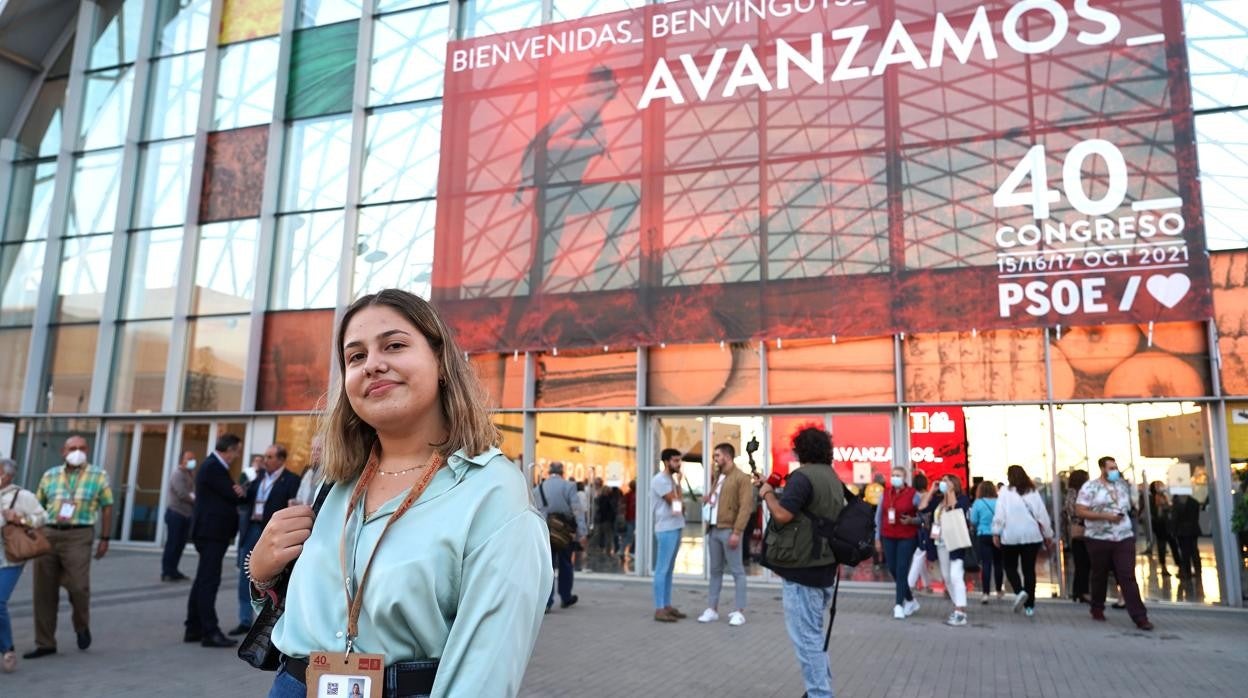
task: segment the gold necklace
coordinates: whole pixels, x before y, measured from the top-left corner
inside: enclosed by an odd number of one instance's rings
[[[382,475],[395,476],[401,475],[426,466],[429,464],[427,463],[423,464],[419,464],[403,469],[395,471],[388,471],[382,470],[378,466],[377,472]]]

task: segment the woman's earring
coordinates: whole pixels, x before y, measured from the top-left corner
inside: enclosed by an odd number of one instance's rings
[[[443,378],[439,378],[438,383],[439,387],[441,388],[445,388],[447,384],[446,385],[446,380]]]

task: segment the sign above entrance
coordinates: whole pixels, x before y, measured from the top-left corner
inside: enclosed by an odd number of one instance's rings
[[[909,0],[719,0],[668,3],[527,30],[451,42],[447,55],[433,293],[467,350],[478,351],[677,343],[1204,319],[1210,317],[1210,277],[1201,216],[1181,2],[1019,0],[990,2]]]

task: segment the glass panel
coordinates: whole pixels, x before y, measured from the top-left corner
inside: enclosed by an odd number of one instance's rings
[[[103,458],[100,464],[107,472],[115,500],[114,514],[112,521],[112,528],[108,535],[115,539],[122,539],[125,517],[125,504],[130,494],[128,483],[136,429],[136,425],[132,423],[109,423],[106,427],[107,431]]]
[[[604,352],[601,349],[570,350],[558,355],[542,353],[536,357],[536,407],[613,407],[634,406],[636,402],[637,355],[635,350]]]
[[[428,300],[431,290],[431,276],[434,245],[435,202],[429,201],[409,204],[360,208],[354,274],[354,298],[386,288],[403,288]]]
[[[195,315],[250,311],[253,299],[259,226],[257,219],[206,225],[201,228],[197,254],[196,274],[191,306]]]
[[[1231,249],[1248,247],[1248,235],[1244,231],[1242,223],[1248,215],[1248,134],[1248,111],[1195,116],[1200,183],[1207,245],[1209,250]]]
[[[436,192],[439,166],[438,151],[440,142],[442,110],[441,103],[418,107],[404,107],[376,112],[368,118],[367,129],[368,133],[361,196],[364,203],[381,203],[433,197]]]
[[[186,221],[187,197],[190,183],[194,145],[193,138],[163,143],[155,143],[144,147],[141,156],[141,182],[134,213],[134,228],[147,228],[180,225]]]
[[[480,354],[470,356],[470,361],[477,376],[489,396],[490,406],[494,408],[523,408],[524,388],[525,359],[523,354],[504,355],[496,354]]]
[[[1061,338],[1054,341],[1050,349],[1055,398],[1115,398],[1192,397],[1210,394],[1208,357],[1204,350],[1204,331],[1198,323],[1174,323],[1159,332],[1154,324],[1151,340],[1149,325],[1112,325],[1063,329]]]
[[[287,99],[287,119],[294,119],[348,112],[352,105],[359,26],[358,21],[295,31],[293,38]]]
[[[344,165],[349,161],[351,141],[351,120],[348,116],[293,122],[289,127],[286,149],[281,211],[299,211],[340,208],[345,205],[347,182],[347,169]]]
[[[103,0],[98,3],[100,7],[95,30],[96,36],[89,58],[88,68],[100,68],[135,62],[138,51],[138,41],[144,3],[138,0]]]
[[[276,87],[276,77],[280,45],[278,37],[228,46],[221,49],[216,99],[214,106],[214,129],[223,130],[268,123],[272,118]]]
[[[328,339],[334,335],[334,310],[320,310],[307,312],[289,312],[267,313],[264,319],[264,331],[260,360],[259,390],[257,396],[257,409],[278,411],[311,410],[321,407],[328,388],[333,346]]]
[[[199,423],[186,424],[182,423],[180,448],[181,452],[190,451],[200,458],[209,452],[209,435],[210,425]],[[245,436],[243,432],[237,434],[241,438]]]
[[[768,371],[767,378],[768,404],[892,403],[895,399],[895,369],[892,336],[834,341],[827,340],[787,340],[778,346],[770,343],[767,354]]]
[[[761,362],[756,344],[732,343],[720,345],[671,345],[664,347],[651,347],[649,351],[647,404],[658,406],[758,405],[761,397],[759,371]]]
[[[704,462],[703,417],[663,417],[655,419],[655,436],[657,452],[649,457],[656,458],[664,449],[673,448],[682,453],[681,478],[678,484],[682,492],[682,500],[685,522],[675,564],[675,573],[702,576],[705,572],[705,555],[700,498],[706,491],[707,466],[710,458]],[[647,471],[638,475],[654,479],[657,474],[666,471],[663,462],[658,462]],[[653,517],[654,505],[652,499],[637,505],[643,516]],[[652,541],[650,569],[654,569],[654,546]]]
[[[116,224],[116,210],[121,182],[120,174],[122,155],[121,149],[107,152],[84,154],[76,159],[71,192],[70,213],[65,234],[71,236],[114,231]]]
[[[716,447],[726,443],[734,449],[733,462],[736,468],[747,475],[754,473],[761,475],[765,464],[758,462],[759,457],[752,457],[746,450],[752,438],[756,451],[761,445],[765,430],[765,418],[753,415],[745,416],[723,416],[711,417],[709,449],[713,456]],[[744,549],[743,559],[748,576],[761,576],[764,569],[754,561],[761,552],[763,535],[761,502],[755,498],[755,507],[742,533]],[[718,477],[714,461],[708,457],[707,464],[710,477]],[[643,515],[649,512],[643,501]]]
[[[159,508],[163,477],[168,429],[167,424],[152,424],[146,423],[141,425],[141,436],[140,440],[132,510],[129,541],[140,541],[155,542],[158,526]]]
[[[56,168],[56,160],[37,163],[16,164],[13,169],[13,179],[8,216],[5,228],[4,241],[16,241],[47,238],[50,227]]]
[[[133,91],[134,71],[128,67],[86,74],[84,110],[80,132],[82,150],[92,150],[123,145],[126,137],[131,99]]]
[[[553,19],[557,22],[641,7],[646,4],[646,0],[553,0]]]
[[[180,228],[130,233],[127,265],[124,280],[125,285],[122,317],[126,319],[169,317],[173,315],[184,233]]]
[[[1232,0],[1188,0],[1183,3],[1188,63],[1191,77],[1193,108],[1199,110],[1248,104],[1248,73],[1245,69],[1244,57],[1248,50],[1248,10],[1243,3]]]
[[[439,0],[377,0],[375,10],[377,14],[389,13],[401,10],[437,4],[439,4]]]
[[[311,443],[317,431],[318,424],[316,416],[280,416],[276,418],[275,442],[286,447],[288,455],[285,467],[292,472],[301,475],[311,462]]]
[[[378,18],[375,25],[369,100],[370,105],[391,104],[441,96],[442,92],[450,10],[448,4],[436,7]]]
[[[156,55],[164,55],[186,52],[206,48],[211,11],[211,0],[160,0],[157,19],[157,40]]]
[[[53,327],[49,329],[47,363],[48,367],[40,400],[43,410],[49,413],[80,413],[88,411],[98,333],[98,324]]]
[[[192,135],[197,127],[201,88],[204,68],[204,53],[199,52],[190,54],[154,61],[148,107],[148,121],[146,127],[146,140],[157,140]]]
[[[37,420],[24,420],[19,423],[19,439],[25,439],[29,445],[29,456],[30,470],[27,474],[27,484],[31,487],[36,486],[45,471],[63,462],[61,450],[68,437],[72,435],[86,435],[90,460],[100,464],[106,471],[110,470],[110,465],[96,441],[95,435],[100,425],[99,420],[84,418],[42,418]]]
[[[199,220],[203,222],[258,217],[261,208],[268,143],[269,129],[266,125],[208,134],[206,147]]]
[[[524,449],[523,431],[524,415],[519,413],[493,413],[492,420],[501,433],[501,441],[499,447],[505,456],[518,463],[522,462]]]
[[[362,0],[299,0],[297,19],[297,26],[302,28],[329,24],[349,20],[361,18],[362,10]]]
[[[901,347],[904,370],[905,398],[907,402],[950,402],[983,400],[1004,401],[1042,400],[1046,396],[1043,331],[1036,328],[985,332],[956,332],[908,335]],[[1074,386],[1068,369],[1063,372],[1054,362],[1054,398],[1068,399]]]
[[[21,406],[21,398],[27,374],[27,366],[31,329],[0,329],[0,411],[17,413]]]
[[[536,416],[537,431],[535,472],[544,479],[551,462],[559,461],[565,465],[564,478],[585,484],[578,496],[585,495],[585,509],[591,529],[590,545],[584,556],[588,570],[603,572],[625,572],[629,570],[613,552],[618,546],[615,531],[614,510],[622,497],[617,490],[637,476],[636,445],[636,419],[634,414],[622,412],[579,413],[543,413]]]
[[[99,319],[102,311],[104,294],[107,283],[113,236],[109,235],[92,236],[66,239],[63,244],[62,259],[54,319],[58,322],[74,322]]]
[[[183,409],[190,411],[224,411],[237,410],[242,407],[242,386],[247,363],[247,350],[250,333],[250,317],[201,318],[190,322],[190,337],[188,345],[187,369],[184,385]]]
[[[334,308],[337,300],[338,272],[342,256],[343,212],[335,211],[326,213],[288,215],[279,218],[273,268],[272,293],[270,299],[270,308],[276,310],[320,308]]]
[[[1217,253],[1210,255],[1210,262],[1213,291],[1214,316],[1218,338],[1217,350],[1221,374],[1221,387],[1223,395],[1248,396],[1248,251]]]
[[[757,167],[727,169],[717,168],[683,174],[673,174],[665,178],[667,192],[663,204],[668,216],[668,222],[664,230],[663,287],[757,281],[760,277],[759,230],[759,187]]]
[[[172,321],[164,320],[151,322],[118,323],[111,388],[111,412],[157,412],[161,411],[169,347],[172,334]]]
[[[220,44],[228,44],[254,38],[271,36],[279,34],[283,7],[285,0],[223,0],[222,19],[218,40]]]
[[[462,17],[462,37],[477,37],[537,26],[541,23],[542,0],[468,0],[464,3]]]
[[[57,155],[60,148],[62,136],[62,115],[68,79],[45,80],[20,132],[18,139],[20,157],[48,157]]]
[[[28,324],[32,322],[45,262],[45,242],[40,241],[14,245],[0,246],[0,325]]]

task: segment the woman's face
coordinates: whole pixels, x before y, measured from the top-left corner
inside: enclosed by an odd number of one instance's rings
[[[381,432],[392,426],[408,425],[438,413],[440,392],[438,383],[440,375],[439,363],[424,335],[398,312],[387,306],[369,306],[355,313],[344,334],[343,354],[345,363],[344,382],[348,399],[353,409],[362,420]]]

